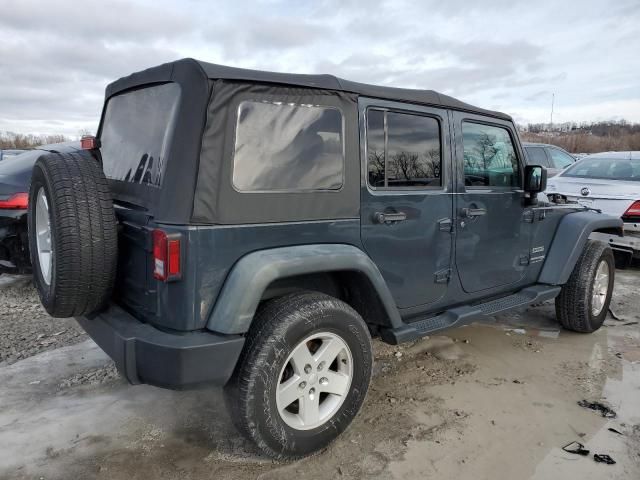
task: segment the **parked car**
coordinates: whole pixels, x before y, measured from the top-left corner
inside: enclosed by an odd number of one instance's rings
[[[28,193],[32,170],[37,159],[45,153],[78,151],[80,147],[80,142],[67,142],[39,147],[8,158],[0,164],[0,273],[30,273],[31,269],[27,237],[27,215]]]
[[[24,150],[12,149],[2,149],[4,150],[0,150],[0,161],[6,160],[22,153],[26,151]]]
[[[541,165],[547,168],[549,178],[558,174],[566,168],[576,162],[576,157],[559,147],[547,144],[529,143],[523,143],[528,163],[534,165]]]
[[[578,206],[538,207],[535,197],[546,187],[546,169],[526,164],[514,122],[508,115],[478,108],[434,92],[382,87],[351,82],[328,75],[302,75],[244,70],[184,59],[133,74],[108,85],[97,138],[83,139],[84,152],[43,154],[35,164],[29,194],[29,240],[34,262],[34,280],[44,307],[55,317],[73,317],[114,360],[128,381],[178,389],[205,382],[224,386],[229,413],[239,429],[265,453],[279,459],[298,458],[320,450],[346,429],[365,401],[373,366],[371,335],[391,344],[415,340],[438,331],[490,318],[500,312],[555,298],[558,322],[572,331],[593,332],[603,324],[614,283],[613,254],[606,244],[587,239],[592,231],[621,232],[623,221]]]
[[[587,207],[601,210],[605,213],[621,218],[624,223],[624,237],[604,234],[594,234],[594,238],[607,242],[614,250],[622,265],[628,264],[633,258],[640,258],[640,152],[605,152],[587,156],[550,181],[546,192],[556,201],[577,203]]]

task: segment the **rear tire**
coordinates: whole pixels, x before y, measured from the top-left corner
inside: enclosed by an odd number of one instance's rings
[[[98,163],[89,152],[51,153],[40,157],[34,166],[29,196],[28,218],[29,244],[35,284],[44,307],[50,315],[60,318],[85,315],[100,309],[109,300],[115,279],[117,255],[117,238],[115,214],[107,181]]]
[[[568,281],[562,288],[560,295],[555,300],[557,319],[565,329],[583,333],[591,333],[599,329],[602,325],[608,312],[613,290],[615,274],[615,262],[613,253],[607,244],[598,241],[588,240],[582,253],[578,260]]]
[[[267,455],[276,459],[297,459],[314,453],[325,447],[346,429],[357,414],[365,398],[371,378],[373,358],[369,331],[361,317],[346,303],[324,294],[310,292],[286,296],[266,302],[259,310],[249,331],[244,349],[232,379],[225,389],[225,399],[232,418],[238,429]]]

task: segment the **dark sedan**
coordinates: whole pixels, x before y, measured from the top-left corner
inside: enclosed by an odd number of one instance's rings
[[[9,149],[2,149],[4,150],[0,150],[0,161],[7,160],[22,153],[26,151],[27,150]]]
[[[45,152],[68,152],[80,150],[80,142],[67,142],[43,146],[7,158],[0,163],[0,273],[29,273],[31,269],[27,237],[27,216],[28,194],[33,166],[38,158]]]

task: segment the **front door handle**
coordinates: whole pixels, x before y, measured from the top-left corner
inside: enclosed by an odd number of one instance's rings
[[[396,212],[388,213],[376,212],[374,215],[374,220],[378,223],[382,224],[387,223],[394,223],[403,221],[407,219],[406,213],[402,212]]]
[[[487,211],[486,209],[482,208],[462,208],[460,211],[462,217],[468,218],[472,218],[486,215]]]

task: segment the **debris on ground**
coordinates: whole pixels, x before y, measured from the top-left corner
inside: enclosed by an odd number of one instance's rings
[[[116,382],[120,380],[120,376],[113,362],[109,362],[108,364],[102,367],[81,372],[74,375],[63,380],[59,383],[58,388],[63,389],[84,385],[100,385],[102,384]]]
[[[616,462],[613,458],[606,454],[594,454],[594,460],[598,463],[604,463],[608,465],[612,465],[616,463]]]
[[[599,402],[590,402],[586,400],[582,400],[577,402],[579,406],[597,411],[599,411],[603,417],[608,418],[616,418],[617,413],[610,408]]]
[[[608,431],[610,431],[619,435],[624,435],[623,433],[618,430],[614,428],[610,428],[612,427],[608,428]]]
[[[522,335],[524,335],[527,333],[525,329],[520,328],[516,328],[514,329],[508,329],[508,331],[514,333]]]
[[[546,338],[555,339],[559,338],[560,331],[558,330],[541,330],[538,332],[538,336]]]
[[[561,448],[565,451],[565,452],[584,456],[588,456],[590,452],[589,450],[585,449],[583,444],[577,441],[573,441]]]

